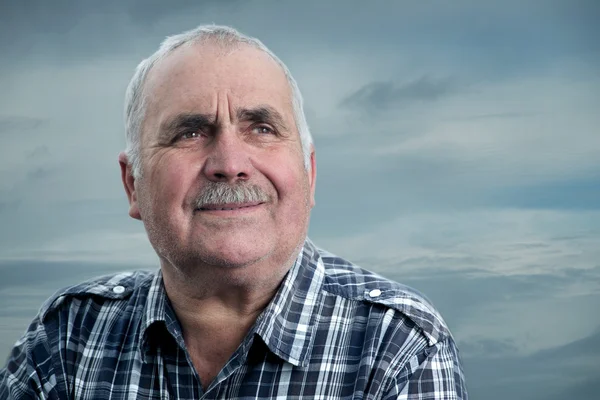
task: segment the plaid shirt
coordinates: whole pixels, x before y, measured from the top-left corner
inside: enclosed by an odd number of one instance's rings
[[[179,323],[164,290],[162,275],[143,272],[125,273],[98,279],[63,290],[48,300],[23,337],[16,344],[5,368],[0,371],[0,398],[87,399],[389,399],[467,399],[467,393],[455,343],[440,315],[423,296],[411,289],[359,268],[342,259],[318,249],[308,240],[272,301],[262,313],[244,340],[205,392],[185,346]]]

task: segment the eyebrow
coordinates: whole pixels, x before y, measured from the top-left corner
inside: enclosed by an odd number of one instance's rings
[[[214,125],[214,116],[203,114],[179,114],[161,124],[161,132],[171,132],[176,131],[183,128],[195,128],[209,126]]]
[[[174,135],[184,130],[192,129],[214,131],[217,127],[216,116],[213,114],[189,113],[184,113],[175,116],[162,123],[159,132],[159,139],[162,141],[168,141],[172,140]],[[237,119],[241,122],[264,123],[272,124],[278,131],[285,131],[287,128],[282,115],[272,107],[267,105],[261,105],[251,108],[241,108],[237,109],[236,114]]]
[[[279,130],[287,130],[287,128],[282,115],[276,110],[270,106],[266,105],[262,105],[252,108],[241,108],[237,110],[237,120],[244,122],[260,122],[272,124]]]
[[[179,114],[161,124],[160,133],[160,138],[168,140],[171,139],[174,133],[187,129],[196,129],[211,128],[215,126],[214,116],[203,114],[191,113],[193,114]]]

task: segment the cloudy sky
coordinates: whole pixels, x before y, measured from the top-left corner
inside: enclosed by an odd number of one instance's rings
[[[4,359],[45,298],[61,287],[91,277],[116,271],[158,267],[140,222],[129,219],[116,156],[124,146],[123,93],[137,63],[154,51],[164,37],[206,23],[228,24],[262,40],[289,66],[305,96],[308,120],[316,142],[318,168],[317,205],[313,212],[310,235],[318,245],[426,293],[444,314],[460,345],[472,398],[548,399],[587,398],[600,390],[600,78],[600,3],[594,0],[412,1],[177,1],[16,1],[0,0],[0,344],[0,358]]]

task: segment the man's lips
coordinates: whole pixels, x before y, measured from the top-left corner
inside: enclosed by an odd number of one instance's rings
[[[239,203],[217,204],[206,204],[196,210],[200,211],[230,211],[246,209],[254,207],[263,204],[263,202],[253,202],[249,203]]]

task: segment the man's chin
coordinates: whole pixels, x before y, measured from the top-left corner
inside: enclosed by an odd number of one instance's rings
[[[205,269],[219,268],[224,269],[239,269],[251,266],[260,262],[268,258],[270,252],[256,247],[241,248],[238,246],[233,246],[234,248],[228,249],[221,245],[215,249],[205,248],[186,257],[186,260],[182,260],[188,267]]]

